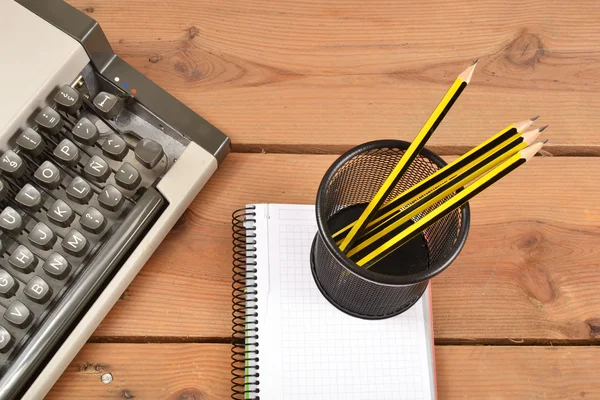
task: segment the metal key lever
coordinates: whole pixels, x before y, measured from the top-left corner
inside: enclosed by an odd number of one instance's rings
[[[0,382],[0,400],[14,400],[20,398],[35,373],[42,365],[46,358],[60,342],[98,292],[106,285],[112,274],[119,266],[138,239],[142,236],[151,223],[157,219],[166,205],[166,201],[156,189],[150,188],[141,197],[126,218],[86,265],[71,287],[62,295],[55,307],[44,319],[33,335],[29,338],[28,345],[9,363],[10,367],[4,372]]]

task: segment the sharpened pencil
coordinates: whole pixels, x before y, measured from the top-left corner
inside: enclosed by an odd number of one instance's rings
[[[357,265],[362,267],[369,268],[404,244],[422,231],[441,219],[496,182],[531,159],[543,146],[545,142],[538,142],[518,152],[486,174],[474,182],[466,188],[407,228],[403,230],[368,254],[356,261]]]
[[[367,229],[372,227],[378,224],[398,211],[398,209],[404,207],[414,201],[420,196],[439,185],[452,176],[473,165],[478,162],[480,158],[484,158],[495,152],[507,142],[516,138],[526,129],[530,127],[538,117],[534,117],[529,119],[511,124],[505,128],[452,162],[405,191],[380,208],[371,222],[367,225]],[[333,239],[341,243],[355,223],[353,222],[332,235]]]
[[[459,75],[433,112],[403,155],[398,163],[352,227],[340,245],[341,252],[347,252],[350,248],[355,239],[359,237],[362,232],[378,211],[403,175],[411,163],[425,145],[427,141],[468,84],[473,74],[477,62],[475,62]]]
[[[355,245],[347,254],[348,257],[352,257],[375,243],[394,231],[408,223],[416,216],[425,211],[474,180],[492,169],[518,152],[526,148],[534,142],[545,127],[525,132],[522,136],[515,138],[493,154],[474,165],[470,168],[465,170],[454,178],[430,192],[408,207],[401,209],[394,215],[379,225],[373,228],[366,233],[357,241]]]

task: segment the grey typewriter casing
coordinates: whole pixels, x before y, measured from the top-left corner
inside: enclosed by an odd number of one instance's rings
[[[48,392],[172,227],[230,151],[230,142],[227,136],[130,66],[114,53],[98,23],[83,13],[60,0],[0,0],[0,49],[4,60],[0,65],[0,86],[5,94],[14,92],[14,96],[0,97],[0,149],[5,148],[15,133],[31,122],[31,116],[43,106],[52,104],[52,93],[63,84],[72,84],[82,76],[90,96],[107,87],[132,96],[127,111],[114,121],[123,130],[143,130],[147,136],[168,135],[171,144],[164,148],[169,159],[169,169],[155,187],[168,203],[162,213],[126,259],[108,284],[81,318],[44,366],[31,373],[26,382],[17,383],[19,394],[0,390],[0,399],[13,399],[22,394],[24,399],[41,399]]]

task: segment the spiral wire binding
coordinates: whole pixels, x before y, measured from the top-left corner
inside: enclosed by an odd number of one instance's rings
[[[251,206],[234,211],[232,215],[233,263],[232,322],[233,326],[232,341],[232,399],[239,400],[245,399],[260,400],[259,394],[258,351],[257,305],[256,260],[256,219],[255,206]]]

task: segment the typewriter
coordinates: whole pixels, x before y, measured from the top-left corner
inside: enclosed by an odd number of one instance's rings
[[[0,245],[0,400],[43,398],[230,150],[230,142],[227,136],[130,66],[114,53],[97,22],[60,0],[0,0]]]

